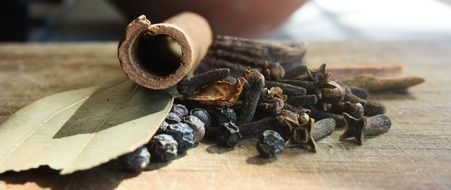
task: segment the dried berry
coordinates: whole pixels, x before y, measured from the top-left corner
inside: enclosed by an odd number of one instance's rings
[[[234,123],[230,122],[226,123],[222,123],[216,133],[217,137],[225,146],[230,147],[234,147],[241,141],[242,137],[239,131],[239,129]]]
[[[146,169],[150,162],[150,158],[151,156],[148,150],[145,146],[141,147],[140,147],[134,151],[121,157],[121,160],[124,166],[128,171],[139,172],[145,169]]]
[[[257,145],[257,149],[262,157],[267,158],[273,157],[277,154],[281,152],[284,148],[285,141],[284,140],[279,133],[276,132],[272,130],[267,130],[262,133],[262,134]]]
[[[230,108],[218,108],[215,113],[215,119],[217,120],[218,124],[227,123],[236,123],[237,119],[237,118],[236,114],[234,110]]]
[[[183,119],[183,120],[194,132],[195,137],[196,141],[196,142],[200,142],[204,137],[205,133],[205,128],[204,124],[200,119],[195,116],[191,115],[188,116]]]
[[[159,132],[162,132],[166,130],[166,129],[169,125],[170,124],[165,121],[162,121],[164,122],[160,125],[159,130]]]
[[[165,133],[170,135],[177,141],[178,145],[178,151],[179,153],[183,153],[194,146],[195,140],[194,132],[187,124],[183,123],[178,123],[176,124],[171,124],[166,128]]]
[[[169,124],[174,124],[179,123],[183,120],[182,119],[180,115],[173,112],[170,112],[166,117],[165,122],[167,122]]]
[[[181,117],[184,117],[188,115],[189,114],[188,110],[184,105],[180,104],[175,104],[172,109],[172,112],[177,114]]]
[[[177,151],[178,143],[174,139],[172,136],[165,134],[158,134],[160,135],[155,135],[152,139],[149,144],[149,148],[150,152],[152,155],[152,160],[164,162],[169,161],[173,159],[177,156]]]
[[[190,115],[194,116],[201,120],[204,124],[204,127],[211,127],[211,118],[209,114],[205,109],[199,108],[195,108],[190,111]]]

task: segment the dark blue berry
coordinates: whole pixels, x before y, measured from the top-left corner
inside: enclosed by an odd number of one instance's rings
[[[211,118],[209,114],[205,109],[199,108],[195,108],[190,111],[190,115],[195,116],[201,120],[204,124],[204,127],[211,127]]]
[[[161,132],[166,130],[166,129],[169,125],[170,124],[165,121],[162,121],[164,122],[160,125],[159,129],[159,133],[161,130]]]
[[[126,156],[121,157],[121,160],[124,166],[127,170],[135,172],[139,172],[145,169],[146,169],[150,162],[150,158],[151,156],[147,148],[143,146],[130,153],[125,155]]]
[[[177,150],[178,144],[174,139],[172,136],[165,134],[158,134],[160,135],[155,135],[152,139],[149,144],[149,149],[153,160],[158,161],[164,162],[172,160],[177,156]]]
[[[181,116],[173,112],[170,112],[166,117],[165,121],[169,124],[173,124],[180,123],[182,120]]]
[[[171,124],[166,128],[165,133],[170,135],[177,141],[178,145],[178,151],[179,153],[183,153],[187,151],[188,149],[193,147],[195,143],[195,139],[194,132],[187,124],[183,123],[179,123],[175,124]]]
[[[196,141],[196,142],[200,142],[204,137],[205,133],[205,129],[204,124],[200,119],[195,116],[191,115],[187,116],[188,117],[183,118],[184,123],[186,123],[194,132],[195,137]]]
[[[272,130],[267,130],[262,133],[262,134],[257,145],[257,149],[262,157],[267,158],[273,157],[284,149],[285,142],[283,138],[282,138],[280,134]]]
[[[218,122],[218,124],[227,123],[235,123],[237,122],[237,118],[236,114],[234,110],[230,108],[218,108],[216,114],[216,118]]]
[[[180,104],[175,104],[172,109],[172,112],[177,114],[182,117],[184,117],[188,115],[189,114],[188,110],[184,105]]]
[[[239,129],[234,123],[230,122],[226,123],[222,123],[217,131],[217,137],[221,142],[223,144],[228,147],[234,147],[241,141],[242,137],[239,131]]]

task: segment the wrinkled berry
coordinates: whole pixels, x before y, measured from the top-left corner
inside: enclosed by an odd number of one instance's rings
[[[145,169],[146,169],[150,162],[150,158],[151,156],[147,148],[143,146],[144,147],[140,147],[134,151],[121,157],[121,160],[127,170],[135,172],[139,172]]]
[[[194,132],[195,137],[196,141],[196,142],[200,142],[204,137],[205,133],[205,129],[204,124],[200,119],[195,116],[190,115],[186,117],[183,120]]]
[[[262,157],[267,158],[273,157],[284,149],[285,142],[283,138],[282,138],[280,134],[272,130],[267,130],[262,133],[262,134],[259,139],[259,141],[257,144],[257,149]]]
[[[211,127],[211,118],[209,114],[205,109],[199,108],[195,108],[191,110],[190,113],[192,116],[196,116],[199,119],[204,123],[204,127]]]
[[[152,155],[152,159],[156,161],[163,161],[161,162],[169,161],[173,159],[177,156],[177,148],[178,144],[174,139],[172,136],[165,134],[158,134],[160,135],[155,135],[152,139],[149,144],[149,149]]]
[[[235,146],[241,141],[242,137],[239,131],[239,128],[233,123],[230,122],[226,123],[222,123],[219,127],[216,134],[218,139],[226,146],[229,147],[233,147]]]
[[[170,124],[165,121],[162,121],[164,122],[160,125],[159,130],[160,131],[165,131],[166,129],[169,125]]]
[[[173,112],[170,112],[166,117],[165,121],[169,124],[173,124],[180,123],[182,120],[181,116]]]
[[[178,123],[176,124],[171,124],[166,128],[165,133],[170,135],[177,141],[178,145],[178,151],[179,153],[183,153],[194,146],[195,140],[194,132],[187,124],[183,123]]]
[[[180,104],[175,104],[172,109],[172,112],[177,114],[182,117],[184,117],[188,115],[189,114],[188,110],[184,105]]]
[[[215,115],[219,125],[221,125],[223,123],[235,123],[237,122],[237,118],[236,114],[234,110],[230,108],[218,108],[216,113]]]

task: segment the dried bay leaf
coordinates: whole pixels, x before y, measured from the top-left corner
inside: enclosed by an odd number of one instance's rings
[[[99,87],[93,87],[59,93],[41,99],[21,109],[11,116],[0,125],[0,173],[10,170],[17,171],[26,170],[44,165],[56,170],[61,170],[60,174],[68,174],[73,172],[92,168],[133,150],[149,141],[171,108],[173,99],[166,91],[155,91],[143,88],[128,80],[119,80]]]

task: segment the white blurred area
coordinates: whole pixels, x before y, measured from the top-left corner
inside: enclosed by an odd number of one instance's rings
[[[273,36],[276,38],[287,39],[293,39],[301,41],[334,41],[357,40],[385,41],[392,40],[402,41],[403,40],[451,40],[451,4],[444,1],[430,0],[313,0],[308,2],[294,14],[277,35]]]

